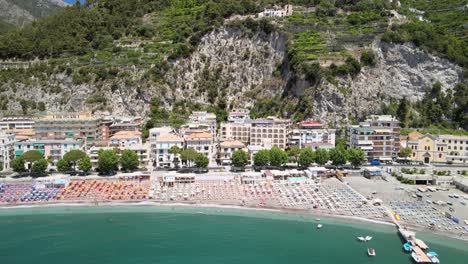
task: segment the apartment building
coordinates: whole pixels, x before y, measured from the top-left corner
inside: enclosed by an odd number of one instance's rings
[[[172,168],[173,167],[179,167],[180,163],[180,155],[178,154],[170,153],[170,149],[175,146],[181,149],[185,148],[184,147],[184,139],[178,135],[165,133],[167,134],[162,134],[158,136],[158,137],[151,141],[151,155],[153,163],[153,166],[158,167]]]
[[[44,158],[49,158],[54,165],[69,151],[74,150],[80,150],[84,151],[85,145],[83,140],[68,139],[60,140],[49,140],[32,139],[28,140],[15,142],[15,156],[18,157],[24,153],[30,150],[36,150],[43,154]]]
[[[219,164],[226,165],[230,165],[232,162],[232,155],[234,151],[241,150],[247,152],[247,150],[246,145],[242,142],[238,140],[227,140],[220,142],[218,150],[218,160]]]
[[[56,140],[70,138],[84,140],[87,146],[95,145],[100,139],[99,133],[100,121],[89,112],[85,112],[81,113],[73,113],[51,114],[46,115],[36,120],[35,127],[36,137],[39,139],[54,139]]]
[[[109,146],[114,147],[118,147],[125,148],[134,145],[142,144],[142,133],[139,131],[120,131],[111,136],[109,142]]]
[[[249,144],[250,138],[251,120],[249,116],[249,111],[246,109],[233,109],[228,116],[228,122],[220,124],[220,133],[219,138],[221,141],[232,140],[236,140],[240,141],[245,144]]]
[[[192,148],[199,153],[203,154],[207,157],[209,158],[210,162],[211,162],[215,161],[216,147],[214,143],[213,137],[210,133],[206,132],[197,132],[189,135],[185,137],[185,148]]]
[[[140,168],[146,168],[151,165],[150,162],[149,148],[149,144],[134,144],[124,147],[121,146],[117,147],[100,147],[94,146],[88,149],[87,153],[90,158],[93,168],[97,168],[98,166],[98,155],[100,150],[109,150],[116,149],[120,150],[118,153],[119,158],[121,155],[121,151],[126,150],[131,150],[137,154],[138,155],[139,165]]]
[[[250,136],[250,145],[257,145],[261,146],[268,145],[275,146],[286,150],[288,139],[288,134],[290,126],[290,119],[281,119],[274,117],[268,117],[266,118],[262,118],[256,119],[251,121]]]
[[[291,5],[286,5],[282,8],[277,6],[275,6],[272,8],[266,9],[258,14],[259,17],[284,17],[289,16],[293,14],[293,6]]]
[[[187,123],[181,127],[181,134],[185,136],[193,132],[197,133],[199,132],[206,131],[210,133],[214,140],[217,134],[217,124],[216,115],[213,113],[209,113],[205,111],[195,111],[190,115]]]
[[[307,120],[299,122],[296,128],[290,130],[289,139],[289,147],[293,146],[297,146],[302,149],[307,147],[311,148],[315,150],[320,148],[323,149],[329,149],[334,148],[335,144],[335,136],[336,130],[324,128],[322,123],[314,121]]]
[[[8,133],[14,133],[17,140],[23,140],[35,137],[34,124],[36,123],[32,117],[24,116],[13,116],[11,117],[5,117],[1,118],[0,123],[0,129]]]
[[[142,129],[143,123],[143,119],[140,117],[115,117],[117,118],[113,118],[113,122],[109,126],[109,135],[112,136],[121,131],[139,131]]]
[[[233,123],[244,123],[250,120],[250,111],[247,109],[234,109],[228,113],[228,122]]]
[[[363,150],[368,160],[377,159],[383,161],[390,161],[393,159],[397,158],[400,148],[400,128],[399,121],[394,117],[387,115],[378,116],[373,114],[370,118],[361,123],[357,126],[350,126],[348,129],[348,145],[352,148],[358,148]]]
[[[14,145],[16,141],[14,133],[8,133],[4,131],[0,130],[0,163],[1,161],[0,171],[10,170],[11,166],[10,164],[11,162],[15,157],[14,149]]]
[[[245,144],[249,144],[250,140],[250,137],[251,123],[222,123],[220,129],[220,139],[221,141],[225,141],[231,139],[240,141]]]

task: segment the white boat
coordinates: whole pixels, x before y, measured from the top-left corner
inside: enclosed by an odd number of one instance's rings
[[[358,240],[363,242],[367,240],[363,237],[357,237]]]
[[[320,229],[324,226],[322,224],[318,224],[317,227],[317,229]]]
[[[374,249],[372,248],[368,248],[368,255],[371,256],[375,256],[376,254]]]
[[[366,236],[365,239],[367,241],[369,241],[373,238],[370,236]]]

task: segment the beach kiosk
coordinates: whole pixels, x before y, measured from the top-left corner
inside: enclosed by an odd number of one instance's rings
[[[380,168],[373,166],[372,167],[368,167],[364,168],[363,174],[364,176],[365,177],[369,179],[377,177],[382,177],[382,172]]]
[[[324,167],[310,167],[306,170],[306,174],[311,178],[319,178],[328,176],[329,172],[329,170]]]

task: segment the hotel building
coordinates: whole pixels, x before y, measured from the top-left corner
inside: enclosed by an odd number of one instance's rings
[[[299,128],[291,129],[289,136],[289,147],[293,146],[297,146],[302,149],[307,147],[311,148],[315,150],[320,148],[323,149],[329,149],[334,148],[335,144],[335,129],[330,129],[324,128],[320,122],[310,121],[303,121],[297,124]]]
[[[373,114],[370,118],[361,123],[357,126],[350,126],[348,129],[348,145],[352,148],[358,148],[363,150],[368,160],[377,159],[383,161],[390,161],[393,159],[397,158],[400,148],[400,122],[392,116],[385,115],[379,116]]]
[[[14,145],[16,140],[15,138],[15,134],[11,133],[3,132],[5,131],[0,130],[0,161],[2,166],[0,167],[0,171],[10,170],[11,166],[10,165],[11,161],[15,158],[14,148],[15,146]]]
[[[250,131],[250,145],[265,146],[274,146],[278,147],[282,149],[286,149],[287,145],[288,137],[288,133],[290,125],[290,119],[281,119],[274,117],[268,117],[266,118],[261,118],[252,120]]]
[[[15,142],[15,156],[18,157],[24,153],[30,150],[36,150],[43,154],[44,158],[49,158],[54,164],[65,155],[68,151],[75,150],[80,150],[84,151],[84,141],[82,140],[67,139],[63,140],[46,140],[32,139],[24,141]]]
[[[35,125],[36,137],[39,139],[57,139],[55,140],[70,138],[84,140],[87,146],[91,146],[99,142],[99,128],[100,124],[99,119],[92,116],[91,112],[86,112],[82,113],[48,114],[36,120]]]
[[[213,140],[213,136],[209,133],[205,132],[197,132],[189,135],[185,137],[185,149],[192,148],[197,152],[202,154],[209,158],[211,164],[215,159],[216,148]]]
[[[162,134],[158,136],[158,137],[151,141],[151,155],[153,163],[153,166],[158,167],[178,167],[180,163],[180,154],[174,154],[170,153],[170,149],[175,146],[181,149],[185,148],[184,147],[184,139],[178,135],[172,134]]]
[[[241,150],[246,152],[247,154],[247,149],[245,144],[242,142],[238,140],[224,140],[226,141],[222,141],[219,145],[218,154],[218,158],[219,164],[224,165],[230,165],[232,162],[232,155],[234,151]]]
[[[118,147],[125,148],[134,145],[142,144],[142,133],[138,131],[120,131],[111,136],[109,142],[109,146],[114,147]]]

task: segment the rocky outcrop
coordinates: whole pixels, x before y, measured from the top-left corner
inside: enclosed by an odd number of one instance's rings
[[[21,2],[13,0],[0,0],[0,20],[1,20],[17,27],[21,27],[32,22],[38,18],[51,14],[58,10],[58,9],[67,5],[66,3],[60,0],[35,0],[21,1]]]
[[[360,74],[353,79],[349,78],[337,78],[335,85],[324,81],[308,95],[314,106],[314,117],[329,123],[336,124],[347,122],[349,117],[360,118],[371,113],[378,113],[383,103],[388,102],[390,98],[399,99],[405,97],[410,100],[414,101],[421,98],[428,89],[437,81],[441,82],[443,89],[453,88],[458,82],[462,81],[463,69],[447,60],[439,58],[421,50],[410,44],[401,45],[375,42],[372,48],[378,57],[378,63],[373,67],[363,67]],[[307,88],[303,92],[307,93]]]
[[[274,32],[268,35],[262,32],[250,35],[236,27],[226,26],[216,30],[204,36],[196,51],[186,60],[176,62],[175,71],[181,75],[175,75],[176,93],[185,97],[193,97],[194,93],[199,95],[195,99],[201,103],[205,103],[209,101],[207,93],[197,93],[196,90],[202,91],[207,87],[201,87],[211,73],[215,75],[218,93],[223,95],[228,102],[240,101],[246,106],[252,103],[252,98],[244,95],[272,78],[273,72],[279,68],[283,62],[285,54],[285,38],[282,33]],[[274,94],[281,92],[284,87],[277,87],[278,91],[270,91]]]
[[[373,93],[378,92],[394,98],[400,99],[404,97],[411,100],[415,100],[421,98],[425,91],[429,88],[437,81],[441,82],[443,89],[453,88],[462,78],[462,68],[446,60],[432,55],[417,48],[411,44],[400,45],[398,44],[383,43],[376,44],[374,49],[378,56],[378,62],[375,68],[364,68],[362,72],[353,83],[353,90],[366,90]]]

